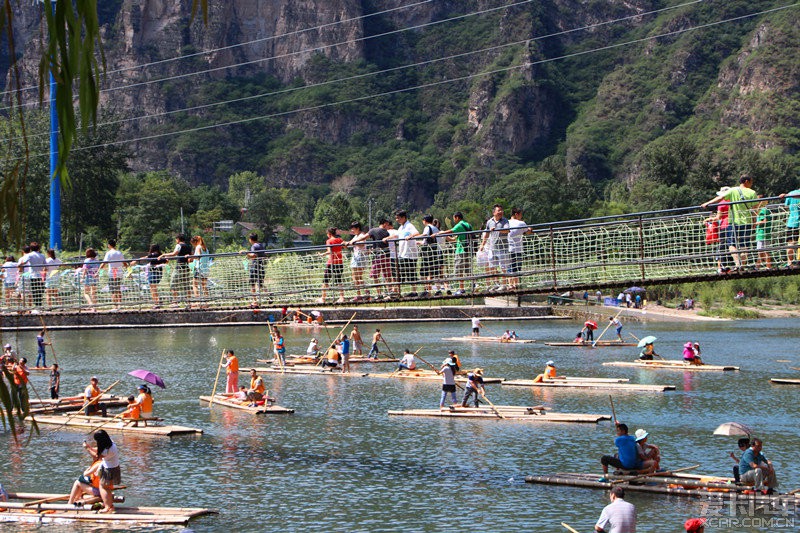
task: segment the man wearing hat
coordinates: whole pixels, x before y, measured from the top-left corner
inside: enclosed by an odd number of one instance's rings
[[[715,204],[722,200],[732,202],[729,209],[728,244],[729,250],[735,264],[734,271],[741,270],[747,266],[747,250],[752,246],[753,209],[758,200],[757,193],[752,189],[753,179],[747,174],[741,174],[738,187],[733,187],[725,191],[721,190],[714,198],[700,205],[704,208],[711,204]]]
[[[306,355],[310,357],[317,357],[318,353],[320,349],[316,338],[312,338],[308,346],[306,351]]]
[[[452,357],[456,354],[452,349],[449,353],[450,357],[444,360],[442,365],[438,373],[442,375],[443,379],[442,386],[442,392],[440,402],[440,409],[444,408],[444,404],[447,394],[450,393],[452,401],[452,404],[457,404],[455,377],[457,370],[457,365]]]
[[[546,380],[559,379],[566,379],[566,376],[558,376],[556,372],[556,366],[553,360],[549,360],[546,364],[546,367],[543,373],[536,376],[534,383],[542,382]]]
[[[467,382],[465,388],[464,396],[461,405],[463,407],[467,407],[470,398],[473,394],[475,395],[474,404],[475,408],[479,407],[479,397],[484,396],[485,392],[483,382],[483,370],[480,368],[476,368],[467,374]]]
[[[634,434],[637,443],[641,449],[643,458],[642,469],[643,470],[654,472],[658,470],[660,465],[660,451],[658,447],[647,443],[649,434],[646,430],[640,428],[636,430]]]

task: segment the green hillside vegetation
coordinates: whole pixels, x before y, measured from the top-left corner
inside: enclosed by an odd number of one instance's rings
[[[208,233],[214,220],[242,220],[270,233],[280,226],[313,224],[318,243],[326,226],[345,227],[353,218],[366,222],[371,205],[373,222],[399,208],[409,209],[417,220],[424,211],[446,221],[459,208],[471,223],[479,224],[495,202],[522,207],[529,223],[697,205],[711,198],[719,186],[732,184],[741,172],[753,173],[757,192],[772,196],[796,188],[800,171],[799,10],[795,8],[595,52],[582,52],[655,36],[779,6],[779,1],[703,2],[634,20],[543,39],[537,37],[588,24],[631,15],[629,9],[615,3],[591,2],[580,5],[593,15],[581,18],[564,3],[539,3],[368,40],[365,60],[345,65],[316,54],[308,67],[306,79],[286,85],[267,75],[206,80],[188,91],[176,84],[162,89],[172,109],[248,97],[234,105],[213,106],[194,114],[176,113],[149,134],[185,130],[211,123],[240,122],[230,126],[184,133],[161,140],[165,167],[138,174],[126,172],[123,149],[105,148],[105,153],[71,160],[75,191],[68,193],[71,202],[94,190],[92,199],[66,208],[68,240],[77,246],[82,234],[118,234],[126,247],[140,249],[153,241],[170,244],[169,236],[180,229],[181,206],[187,231]],[[47,169],[36,160],[27,190],[29,238],[45,239]],[[527,39],[525,43],[371,76],[382,70]],[[365,18],[367,36],[396,29],[385,17]],[[529,66],[442,84],[443,80],[520,65]],[[452,3],[446,17],[472,11],[476,2]],[[92,139],[112,139],[125,133],[100,130]],[[46,123],[38,118],[28,125],[32,133],[45,131]],[[169,161],[181,161],[186,174],[167,171]],[[667,1],[647,3],[646,11],[681,3]],[[480,130],[467,120],[473,110],[480,121]],[[522,142],[519,126],[536,135]]]

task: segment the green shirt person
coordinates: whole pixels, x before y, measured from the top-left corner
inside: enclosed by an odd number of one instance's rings
[[[732,202],[729,212],[729,219],[728,246],[735,264],[735,271],[745,269],[747,261],[747,251],[751,246],[752,242],[753,206],[758,199],[757,194],[752,188],[752,177],[744,173],[740,178],[738,187],[732,187],[726,191],[722,191],[712,199],[702,204],[701,207],[705,208],[709,205],[725,200]]]

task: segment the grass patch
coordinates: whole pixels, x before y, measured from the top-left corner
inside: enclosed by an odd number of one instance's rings
[[[754,319],[761,318],[761,314],[759,312],[749,309],[728,305],[720,308],[710,308],[707,310],[698,311],[698,315],[704,316],[734,319]]]

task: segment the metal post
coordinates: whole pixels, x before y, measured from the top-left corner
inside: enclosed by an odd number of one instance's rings
[[[58,162],[58,144],[59,125],[56,107],[57,87],[54,77],[51,70],[50,75],[50,178],[50,248],[57,250],[62,250],[61,219],[61,191],[60,174],[56,173]],[[55,9],[55,1],[52,8]]]

